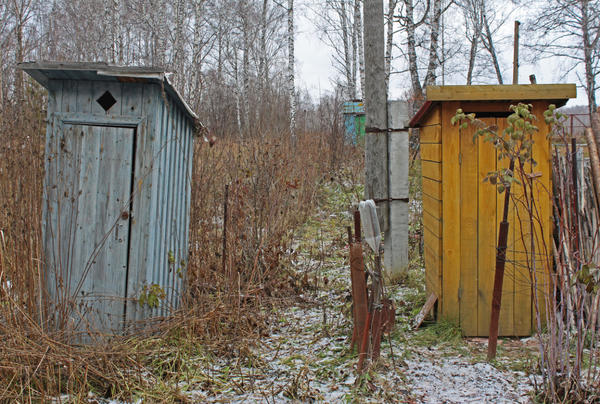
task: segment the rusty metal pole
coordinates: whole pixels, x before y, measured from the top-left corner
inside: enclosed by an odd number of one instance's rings
[[[498,246],[496,260],[496,264],[492,302],[492,308],[488,344],[488,360],[494,359],[496,355],[499,323],[499,318],[501,306],[501,302],[506,255],[508,232],[509,228],[508,215],[510,199],[510,193],[511,189],[510,184],[506,187],[505,194],[503,218],[500,224],[498,239]],[[514,159],[510,160],[509,169],[512,173],[514,170]]]
[[[370,311],[373,317],[371,330],[372,348],[371,360],[375,361],[379,358],[382,330],[382,305],[381,307],[382,289],[381,256],[382,250],[380,246],[376,259],[376,265],[375,272],[372,283],[373,288],[372,307]]]
[[[360,243],[361,241],[361,221],[360,210],[356,209],[353,216],[354,216],[355,238],[355,242]]]
[[[354,320],[354,327],[352,347],[358,342],[359,338],[363,336],[368,309],[365,276],[363,256],[362,245],[359,243],[353,243],[350,247],[350,258],[351,274]],[[360,343],[358,343],[358,347],[360,348]]]

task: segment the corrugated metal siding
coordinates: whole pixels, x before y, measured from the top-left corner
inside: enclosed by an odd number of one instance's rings
[[[147,254],[147,260],[145,284],[149,286],[153,284],[159,285],[166,294],[166,298],[158,308],[151,311],[152,315],[168,315],[170,309],[178,307],[187,266],[188,252],[189,212],[191,186],[190,177],[192,159],[191,154],[193,139],[193,123],[179,107],[167,96],[167,103],[163,98],[159,98],[160,102],[156,107],[157,114],[155,122],[161,129],[154,143],[154,180],[152,198],[149,210],[152,215],[149,221],[149,226],[160,231],[150,232]],[[148,308],[140,309],[136,319],[140,319],[150,314]]]
[[[111,313],[110,329],[115,330],[121,323],[126,313],[126,320],[141,320],[150,315],[168,315],[170,309],[178,306],[187,266],[194,122],[177,101],[163,92],[158,84],[124,83],[112,81],[50,80],[49,86],[47,145],[46,173],[43,234],[47,263],[46,282],[49,301],[54,301],[58,298],[56,270],[73,292],[82,281],[82,289],[95,291],[123,290],[122,295],[110,299],[98,300],[111,303],[92,304],[92,309],[98,313]],[[88,261],[89,249],[102,242],[106,244],[105,234],[110,227],[110,240],[115,239],[117,243],[120,237],[112,237],[116,228],[122,237],[129,229],[124,229],[119,220],[121,209],[110,208],[107,212],[78,212],[78,205],[94,206],[93,197],[105,197],[99,190],[105,188],[112,191],[116,182],[127,188],[131,182],[133,193],[128,251],[126,259],[128,265],[126,281],[106,276],[110,259],[103,270],[87,276],[83,263]],[[78,136],[61,139],[64,126],[56,118],[65,113],[103,122],[100,136],[85,137],[78,143]],[[144,286],[159,285],[168,296],[157,309],[152,310],[137,303]],[[140,116],[141,121],[135,130],[135,152],[119,143],[135,129],[107,128],[113,118],[117,127],[121,121],[133,122]],[[95,100],[108,89],[118,101],[106,114]],[[76,147],[83,159],[73,160],[63,153],[63,148]],[[94,159],[98,153],[105,155],[112,166],[104,167],[97,166]],[[134,163],[133,175],[111,168],[126,160],[125,170]],[[56,232],[60,227],[69,229],[70,238],[62,240]],[[69,202],[68,212],[58,209],[61,197]],[[80,220],[73,220],[73,211],[81,215]],[[99,126],[85,126],[92,132]],[[61,248],[57,245],[60,240],[67,245]],[[111,257],[102,252],[103,261]],[[116,286],[105,287],[112,283],[124,283]],[[76,197],[68,192],[78,191]],[[120,302],[122,309],[114,309]],[[122,197],[117,198],[127,206]],[[169,262],[170,252],[174,260]]]

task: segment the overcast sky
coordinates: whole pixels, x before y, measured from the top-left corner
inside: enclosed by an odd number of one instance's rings
[[[296,15],[296,25],[297,33],[295,47],[297,72],[296,85],[309,91],[314,100],[318,99],[319,95],[332,91],[334,81],[337,74],[331,63],[331,49],[321,41],[314,23],[317,17],[308,7],[302,7]],[[562,77],[562,66],[559,60],[546,60],[536,65],[529,64],[522,62],[519,69],[519,84],[529,84],[529,74],[535,74],[539,84],[547,83],[574,83],[578,84],[577,93],[577,98],[569,101],[568,105],[583,105],[587,103],[584,91],[579,85],[579,81],[575,72],[570,73],[566,79]],[[408,75],[392,75],[390,86],[391,98],[400,98],[408,84]],[[501,62],[505,70],[505,82],[512,83],[512,51],[501,54]],[[507,30],[512,31],[512,23],[506,25]],[[445,84],[464,84],[464,82],[450,82]],[[490,84],[497,84],[490,80]]]

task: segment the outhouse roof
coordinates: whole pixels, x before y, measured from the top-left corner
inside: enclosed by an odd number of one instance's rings
[[[447,101],[483,101],[496,102],[500,101],[513,102],[524,102],[544,100],[555,104],[559,107],[565,104],[568,99],[576,97],[576,84],[524,84],[522,85],[459,85],[437,86],[427,86],[426,91],[426,102],[415,115],[411,120],[409,124],[410,127],[418,127],[423,119],[435,105]]]
[[[164,69],[157,67],[124,66],[114,65],[103,62],[73,62],[69,63],[57,62],[24,62],[18,64],[18,68],[24,70],[43,86],[47,88],[51,80],[78,80],[101,81],[117,81],[127,83],[155,83],[163,85],[166,93],[170,95],[183,109],[190,118],[197,122],[199,121],[197,116],[170,82],[167,74]]]

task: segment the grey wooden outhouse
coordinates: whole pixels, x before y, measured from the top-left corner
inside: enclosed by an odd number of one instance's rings
[[[166,315],[180,303],[188,257],[188,236],[193,148],[194,139],[199,123],[196,116],[169,82],[163,71],[155,68],[123,67],[97,63],[41,63],[29,62],[18,65],[48,90],[47,131],[43,204],[43,239],[45,262],[45,281],[48,318],[55,327],[72,329],[86,333],[122,333],[127,325],[150,316]]]

